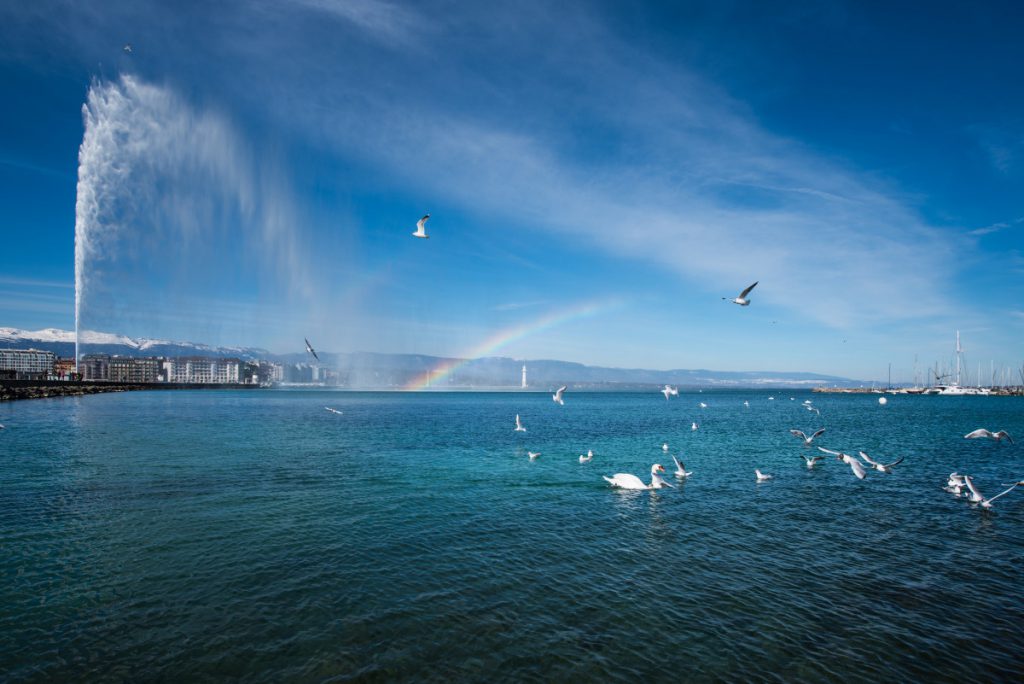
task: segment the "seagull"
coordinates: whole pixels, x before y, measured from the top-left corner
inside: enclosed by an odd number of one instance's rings
[[[812,411],[816,413],[816,414],[820,416],[820,410],[817,408],[813,406],[809,405],[805,405],[805,407],[808,411]]]
[[[762,482],[767,481],[773,479],[773,475],[769,474],[763,474],[759,469],[755,469],[756,479],[757,477],[757,482]]]
[[[808,405],[812,403],[813,402],[809,399],[807,399],[802,402],[804,405]]]
[[[342,411],[329,407],[324,406],[325,410],[326,410],[335,414],[342,415],[343,413]]]
[[[813,441],[813,440],[825,432],[825,428],[822,428],[812,434],[809,438],[803,431],[795,429],[791,429],[790,432],[793,436],[800,438],[804,441],[804,446],[810,447]]]
[[[728,300],[741,306],[748,306],[751,302],[746,298],[758,283],[757,281],[741,292],[737,298],[730,300],[726,297],[721,298],[724,300]]]
[[[666,452],[666,454],[669,450],[669,446],[666,444],[668,443],[663,443],[662,448],[663,452]]]
[[[808,469],[813,469],[818,462],[824,460],[824,457],[820,456],[809,457],[805,455],[800,454],[805,461]]]
[[[306,351],[309,353],[319,362],[320,360],[316,352],[309,342],[307,338],[304,338],[305,343],[306,347]]]
[[[636,475],[621,473],[617,473],[613,477],[601,476],[613,486],[625,489],[636,490],[659,489],[663,487],[673,487],[661,477],[658,472],[665,472],[664,467],[658,464],[654,464],[651,468],[651,481],[650,485],[645,485]]]
[[[706,403],[702,402],[701,401],[699,405],[701,409],[706,408],[707,408],[708,405]]]
[[[1012,444],[1014,443],[1011,437],[1004,429],[994,433],[986,429],[977,429],[963,436],[967,439],[989,438],[998,441],[1005,439]]]
[[[416,225],[417,229],[412,235],[418,238],[429,239],[429,237],[426,233],[425,222],[430,218],[430,214],[428,213],[419,220]]]
[[[775,397],[773,396],[769,396],[768,399],[770,401],[774,401],[775,399]]]
[[[860,461],[851,456],[840,452],[827,449],[820,447],[817,447],[820,451],[834,455],[840,460],[850,465],[853,474],[859,479],[863,480],[866,476],[866,471]]]
[[[666,384],[662,390],[660,390],[665,396],[666,400],[668,400],[670,396],[678,396],[678,388],[673,388]]]
[[[521,422],[519,414],[516,414],[515,420],[516,426],[514,431],[520,432],[524,432],[527,430],[523,426]]]
[[[579,461],[581,464],[589,462],[593,459],[593,454],[592,450],[588,450],[587,454],[586,456],[582,455],[579,456]]]
[[[697,431],[699,426],[698,425],[696,422],[692,422],[691,427],[691,431]]]
[[[946,485],[943,489],[948,492],[953,494],[957,497],[962,496],[962,491],[966,484],[963,476],[955,472],[950,474]]]
[[[552,395],[552,400],[560,405],[564,405],[563,394],[567,387],[568,386],[562,386],[556,390],[555,394]]]
[[[896,461],[888,464],[883,464],[873,460],[864,452],[860,450],[859,456],[867,463],[877,470],[887,474],[892,474],[892,468],[902,462],[905,457],[902,457]]]
[[[744,406],[748,408],[749,408],[750,405],[748,400],[747,402],[746,399],[743,403]]]
[[[990,508],[993,501],[1008,493],[1019,486],[1024,486],[1024,481],[1019,481],[1014,483],[1007,489],[993,497],[986,499],[978,490],[975,486],[971,477],[966,475],[964,477],[966,485],[970,491],[969,500],[973,503],[978,503],[984,508]]]
[[[530,462],[534,460],[542,454],[539,452],[533,452],[527,451]]]
[[[686,471],[684,464],[679,461],[674,455],[673,460],[677,468],[675,475],[678,479],[684,479],[693,474],[692,471]]]
[[[134,51],[131,44],[125,44],[123,47],[123,51],[126,53],[130,54]]]

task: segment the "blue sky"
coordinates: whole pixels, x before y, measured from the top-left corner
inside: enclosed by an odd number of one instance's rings
[[[83,327],[123,334],[298,350],[305,335],[322,349],[409,352],[459,356],[535,321],[562,321],[513,338],[495,354],[631,367],[802,370],[881,379],[890,361],[897,377],[910,378],[914,364],[950,363],[954,329],[961,329],[969,368],[1024,364],[1024,154],[1023,11],[1013,3],[988,3],[981,9],[931,3],[746,3],[519,3],[501,9],[478,3],[295,0],[267,2],[2,3],[0,9],[0,209],[0,326],[73,328],[76,214],[85,247],[80,251]],[[721,302],[757,279],[748,309]],[[410,238],[416,219],[429,210],[430,241]]]

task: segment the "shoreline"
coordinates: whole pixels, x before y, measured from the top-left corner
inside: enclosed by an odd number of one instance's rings
[[[259,389],[259,385],[235,383],[136,383],[115,382],[47,380],[43,381],[25,380],[0,380],[0,402],[88,395],[115,392],[155,390],[224,389],[234,390],[243,389]]]

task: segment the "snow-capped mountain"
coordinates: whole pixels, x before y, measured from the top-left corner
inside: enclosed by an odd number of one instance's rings
[[[179,356],[198,355],[250,359],[267,358],[272,356],[266,349],[239,347],[220,347],[197,343],[144,338],[133,338],[123,335],[94,331],[82,331],[80,339],[80,353],[117,354],[125,356]],[[31,348],[54,352],[58,357],[74,357],[75,335],[73,331],[50,328],[34,331],[29,331],[13,328],[0,327],[0,348]]]

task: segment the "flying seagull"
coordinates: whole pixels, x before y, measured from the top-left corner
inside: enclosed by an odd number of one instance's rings
[[[830,450],[819,446],[818,449],[823,452],[834,455],[840,460],[846,463],[850,466],[853,473],[857,478],[863,480],[866,476],[866,471],[862,463],[853,457],[841,452]]]
[[[678,388],[674,388],[668,385],[664,385],[666,386],[661,390],[667,401],[670,396],[678,396]]]
[[[878,462],[872,459],[863,451],[859,451],[859,456],[867,463],[875,469],[883,473],[890,474],[892,473],[892,468],[902,462],[905,457],[903,457],[891,463],[885,464]]]
[[[515,419],[516,426],[514,431],[520,431],[525,432],[526,428],[522,425],[519,414],[516,414]]]
[[[795,429],[791,429],[790,432],[793,436],[800,438],[804,441],[804,446],[811,446],[813,440],[825,432],[825,428],[821,428],[808,437],[803,431]]]
[[[560,405],[564,405],[563,394],[567,388],[567,386],[562,386],[556,390],[555,394],[552,395],[552,400]]]
[[[581,464],[589,462],[593,459],[593,454],[592,450],[588,450],[587,455],[585,456],[581,454],[579,457],[579,461]]]
[[[130,54],[134,51],[131,44],[125,44],[123,47],[123,51],[126,53]]]
[[[331,407],[326,407],[325,405],[324,409],[335,414],[342,415],[343,413],[342,411],[335,409]]]
[[[320,360],[316,352],[308,340],[309,339],[304,338],[305,343],[306,347],[306,351],[309,353],[319,362]]]
[[[986,429],[977,429],[963,436],[966,439],[971,439],[986,438],[998,441],[1005,439],[1012,444],[1014,443],[1011,437],[1004,429],[994,433]]]
[[[747,297],[758,283],[757,281],[741,292],[739,296],[734,299],[729,300],[726,296],[721,299],[728,300],[741,306],[747,306],[751,303]]]
[[[755,469],[756,479],[757,477],[757,482],[762,482],[767,481],[773,479],[773,475],[761,473],[760,469]]]
[[[428,213],[419,220],[416,225],[417,229],[412,235],[418,238],[429,239],[429,237],[426,233],[426,229],[425,227],[426,221],[430,218],[430,214]]]
[[[973,503],[978,503],[984,508],[990,508],[993,501],[1015,489],[1016,487],[1024,485],[1024,481],[1019,481],[1014,483],[1007,489],[993,497],[986,499],[974,485],[973,480],[970,475],[965,475],[964,480],[967,487],[970,491],[969,500]]]
[[[824,457],[818,456],[809,457],[805,455],[800,454],[805,461],[808,469],[813,469],[816,464],[820,461],[824,460]]]
[[[527,451],[530,462],[534,460],[542,454],[539,452],[533,452]]]

